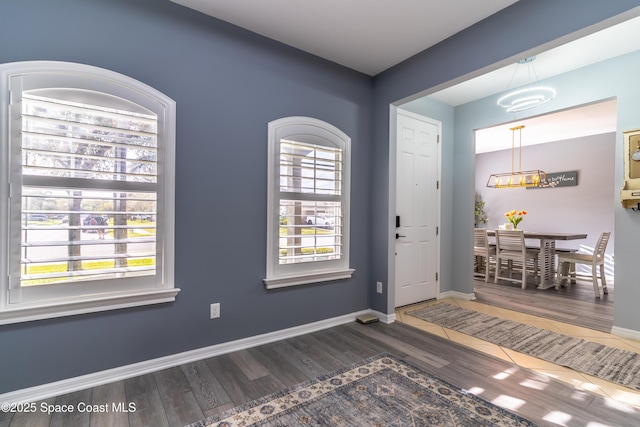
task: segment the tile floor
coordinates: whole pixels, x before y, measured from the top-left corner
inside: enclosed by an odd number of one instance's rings
[[[622,338],[611,334],[517,312],[472,301],[448,298],[400,308],[396,311],[397,321],[410,325],[474,349],[526,368],[568,383],[580,390],[588,390],[627,404],[640,408],[640,392],[632,389],[585,374],[493,344],[461,333],[405,314],[406,311],[435,303],[446,302],[457,306],[539,327],[607,345],[640,353],[640,341]]]

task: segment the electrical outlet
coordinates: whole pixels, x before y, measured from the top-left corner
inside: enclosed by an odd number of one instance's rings
[[[382,294],[383,292],[383,286],[382,282],[376,282],[376,286],[377,292],[378,293]]]
[[[219,318],[220,316],[220,303],[214,303],[210,305],[210,318],[212,319]]]

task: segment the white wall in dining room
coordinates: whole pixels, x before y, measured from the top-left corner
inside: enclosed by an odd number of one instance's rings
[[[615,133],[601,134],[537,145],[522,147],[522,170],[540,169],[548,173],[578,171],[578,185],[574,186],[538,189],[501,189],[487,188],[486,184],[490,173],[511,172],[511,150],[504,150],[476,155],[475,188],[485,202],[485,208],[489,221],[486,227],[495,229],[501,224],[507,222],[504,213],[510,210],[526,210],[528,213],[518,228],[534,231],[587,233],[588,239],[563,242],[557,242],[558,247],[579,249],[583,245],[582,252],[594,246],[600,233],[604,231],[614,232],[615,176]],[[612,233],[607,249],[607,255],[613,255],[615,237]],[[516,149],[516,170],[518,161]]]

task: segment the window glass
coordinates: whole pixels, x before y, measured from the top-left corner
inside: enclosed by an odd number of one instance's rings
[[[8,230],[8,237],[0,241],[0,324],[172,301],[179,290],[173,284],[175,116],[175,103],[160,92],[135,80],[111,71],[80,64],[46,61],[0,64],[0,98],[9,101],[0,105],[0,159],[1,166],[9,174],[0,174],[0,213],[0,229]]]
[[[109,188],[109,182],[157,183],[157,117],[153,114],[141,114],[105,106],[67,101],[73,98],[74,91],[57,91],[57,98],[34,95],[38,90],[22,94],[22,111],[21,168],[23,179],[22,206],[20,286],[44,285],[65,282],[83,282],[94,279],[120,278],[156,274],[156,229],[155,225],[157,192],[153,191],[126,192],[116,186]],[[104,180],[100,190],[94,189],[85,180]]]
[[[271,152],[269,170],[270,177],[269,200],[269,247],[267,279],[267,286],[281,278],[286,281],[291,277],[293,284],[310,283],[322,280],[330,280],[336,272],[342,278],[348,269],[349,155],[350,138],[330,124],[312,118],[295,117],[283,119],[270,123],[269,143]],[[278,212],[278,217],[274,218],[274,212]]]

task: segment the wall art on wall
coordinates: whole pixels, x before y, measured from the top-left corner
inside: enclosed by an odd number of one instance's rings
[[[573,186],[578,186],[578,171],[564,171],[566,172],[547,173],[547,179],[549,183],[548,185],[542,185],[538,187],[530,187],[526,189],[547,188],[551,188]]]

